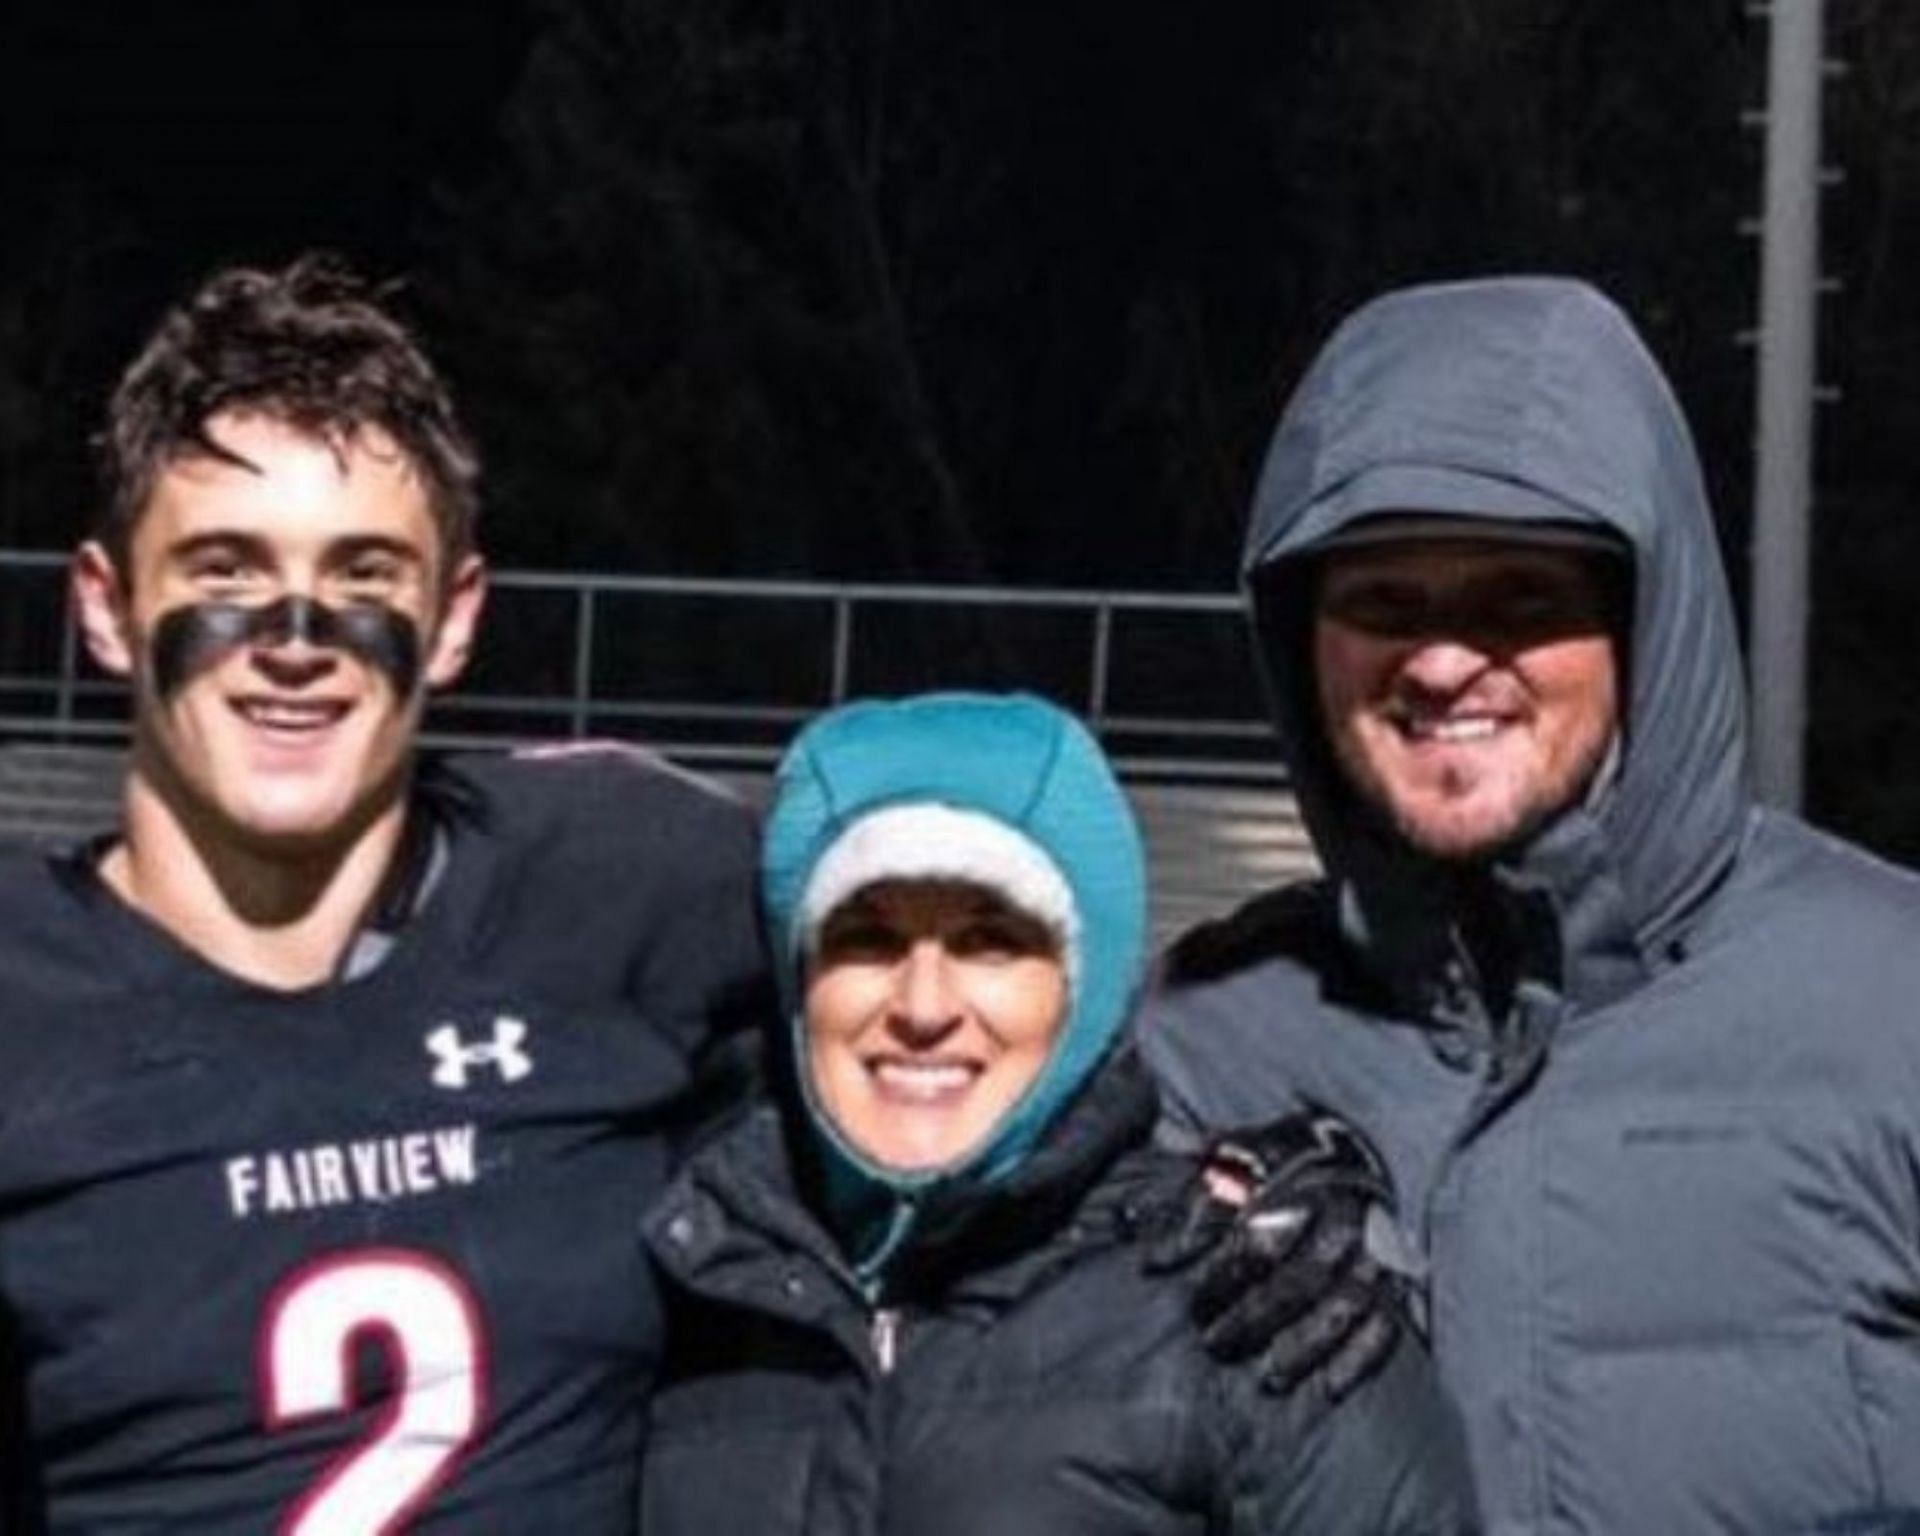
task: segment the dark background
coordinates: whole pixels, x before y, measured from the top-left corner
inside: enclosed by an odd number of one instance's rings
[[[1331,323],[1356,302],[1400,282],[1522,269],[1568,271],[1597,281],[1626,305],[1673,376],[1700,438],[1736,583],[1744,588],[1758,247],[1738,226],[1759,207],[1759,135],[1740,115],[1762,104],[1767,23],[1724,0],[1002,0],[908,4],[874,0],[10,0],[0,29],[0,546],[65,547],[92,497],[84,443],[103,391],[164,304],[216,266],[327,246],[407,283],[404,300],[454,379],[490,462],[486,540],[497,565],[714,575],[847,577],[1223,590],[1231,586],[1241,518],[1278,405]],[[1920,277],[1920,9],[1905,0],[1831,0],[1827,159],[1845,174],[1827,196],[1822,377],[1839,392],[1820,417],[1810,798],[1818,820],[1920,862]]]

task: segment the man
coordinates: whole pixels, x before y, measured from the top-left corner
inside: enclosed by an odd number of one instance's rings
[[[1349,1114],[1378,1138],[1398,1185],[1406,1234],[1429,1267],[1430,1332],[1443,1379],[1462,1405],[1490,1532],[1751,1533],[1802,1531],[1920,1498],[1920,883],[1750,801],[1736,638],[1694,452],[1666,382],[1621,314],[1579,283],[1526,278],[1413,289],[1368,304],[1334,335],[1284,415],[1257,494],[1244,568],[1277,725],[1327,875],[1318,884],[1273,893],[1177,946],[1143,1032],[1178,1119],[1211,1126],[1257,1120],[1300,1098]]]
[[[69,856],[0,863],[0,1529],[368,1536],[402,1530],[628,1536],[636,1521],[641,1424],[662,1328],[639,1221],[667,1171],[669,1134],[692,1118],[692,1070],[761,1015],[768,987],[753,902],[754,830],[747,810],[639,753],[601,750],[415,762],[426,693],[459,677],[478,625],[486,576],[472,539],[478,465],[444,389],[414,340],[350,274],[308,259],[280,272],[226,271],[168,316],[114,393],[104,440],[106,514],[75,560],[73,594],[90,653],[131,685],[133,741],[118,832]],[[1229,1342],[1256,1349],[1319,1296],[1325,1264],[1215,1285],[1259,1302]],[[1391,1319],[1308,1311],[1308,1345],[1284,1351],[1290,1368],[1342,1351],[1352,1375],[1380,1356]],[[1372,1174],[1309,1156],[1326,1233],[1348,1229]]]
[[[114,394],[105,435],[106,517],[74,563],[74,598],[91,654],[131,684],[133,737],[119,833],[78,855],[0,870],[0,1289],[7,1328],[6,1528],[68,1532],[628,1532],[633,1524],[641,1416],[660,1323],[638,1218],[666,1171],[665,1128],[707,1043],[749,1013],[765,983],[752,905],[753,831],[748,811],[632,754],[414,764],[425,694],[459,676],[479,619],[485,572],[473,545],[476,462],[440,382],[409,334],[347,274],[309,260],[281,272],[222,273],[168,317]]]

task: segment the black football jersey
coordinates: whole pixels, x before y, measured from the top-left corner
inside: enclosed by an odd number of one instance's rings
[[[696,1060],[718,1031],[757,1017],[766,986],[753,903],[754,828],[747,809],[674,771],[623,752],[585,752],[540,761],[476,757],[422,768],[416,793],[446,829],[439,878],[380,966],[359,978],[288,993],[253,986],[209,965],[110,895],[85,859],[23,859],[0,870],[0,1294],[4,1324],[6,1531],[352,1536],[401,1531],[595,1536],[632,1531],[640,1431],[662,1320],[639,1234],[642,1213],[662,1182]]]

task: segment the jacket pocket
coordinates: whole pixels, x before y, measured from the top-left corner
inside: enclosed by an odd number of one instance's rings
[[[1871,1506],[1881,1490],[1861,1384],[1850,1350],[1853,1310],[1886,1260],[1874,1232],[1885,1224],[1886,1200],[1873,1181],[1862,1179],[1855,1128],[1824,1104],[1787,1096],[1748,1102],[1707,1102],[1646,1088],[1630,1101],[1596,1095],[1562,1113],[1547,1149],[1540,1249],[1542,1383],[1549,1421],[1547,1494],[1573,1531],[1759,1536],[1800,1531],[1837,1512]]]
[[[724,1433],[710,1430],[704,1433],[655,1432],[647,1446],[643,1465],[640,1528],[644,1536],[716,1536],[736,1532],[768,1536],[792,1536],[831,1529],[820,1523],[811,1507],[817,1438],[805,1431]]]
[[[1789,1333],[1582,1351],[1568,1363],[1561,1426],[1570,1453],[1556,1458],[1551,1501],[1568,1530],[1593,1533],[1670,1532],[1680,1536],[1759,1536],[1802,1531],[1839,1512],[1873,1505],[1878,1481],[1838,1320]]]

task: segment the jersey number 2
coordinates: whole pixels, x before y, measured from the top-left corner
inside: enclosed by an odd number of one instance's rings
[[[409,1250],[372,1248],[330,1255],[293,1273],[281,1284],[267,1310],[261,1338],[261,1383],[267,1426],[273,1431],[321,1415],[351,1411],[357,1404],[356,1359],[361,1345],[375,1342],[386,1352],[393,1379],[391,1399],[370,1435],[331,1465],[283,1518],[280,1536],[391,1536],[447,1481],[481,1424],[486,1397],[484,1333],[475,1299],[460,1277],[432,1257]]]

